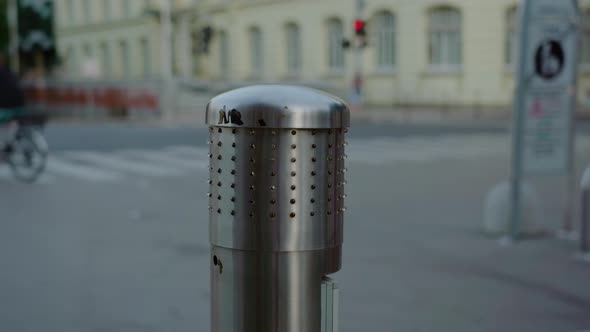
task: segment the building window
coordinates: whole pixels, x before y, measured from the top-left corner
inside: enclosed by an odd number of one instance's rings
[[[92,53],[91,46],[89,44],[85,44],[83,47],[82,53],[84,57],[84,61],[85,60],[92,57]]]
[[[63,21],[69,21],[71,25],[76,23],[76,17],[74,5],[74,1],[72,0],[67,0],[65,3],[66,8],[65,9],[65,14],[67,17],[67,19]]]
[[[140,45],[142,64],[142,74],[144,78],[149,77],[151,74],[151,53],[149,41],[146,37],[140,41]]]
[[[509,68],[514,68],[515,62],[515,57],[517,53],[517,8],[513,7],[508,10],[506,14],[506,27],[505,50],[505,65]]]
[[[101,43],[101,56],[102,70],[103,74],[105,77],[109,77],[111,73],[111,57],[109,45],[107,43],[103,43],[102,45]]]
[[[112,15],[111,0],[103,0],[103,18],[106,22],[107,21],[112,19]]]
[[[123,16],[126,17],[130,17],[131,15],[131,5],[130,0],[122,0],[123,4]]]
[[[380,12],[375,16],[373,24],[374,24],[374,36],[376,47],[376,63],[378,69],[392,69],[396,63],[396,35],[395,31],[396,27],[395,20],[395,16],[389,12]]]
[[[263,47],[262,34],[259,27],[252,27],[249,31],[250,53],[250,57],[251,77],[263,77],[263,62],[264,64],[263,55]]]
[[[66,71],[66,76],[70,77],[73,76],[73,73],[76,72],[77,66],[76,60],[75,51],[74,47],[70,46],[68,46],[66,50],[65,59],[66,60],[64,68]]]
[[[285,33],[286,31],[286,54],[287,74],[291,76],[296,76],[300,74],[302,61],[301,38],[299,26],[294,23],[290,23],[286,25]]]
[[[122,69],[123,76],[124,78],[128,78],[130,77],[131,69],[130,57],[128,43],[125,41],[121,41],[119,44]]]
[[[342,46],[342,42],[344,38],[343,24],[340,19],[333,18],[333,19],[328,20],[327,24],[328,58],[328,67],[331,72],[340,72],[344,70],[344,54]]]
[[[438,8],[430,12],[429,37],[430,44],[429,47],[429,54],[430,64],[433,68],[447,70],[459,69],[462,63],[462,20],[460,11],[453,8]]]
[[[225,80],[229,78],[230,63],[229,42],[227,34],[224,30],[219,33],[219,49],[220,55],[219,53],[220,74],[221,78]]]
[[[86,24],[91,23],[93,18],[92,15],[91,1],[89,0],[83,0],[83,12],[84,20]]]
[[[582,30],[580,31],[581,47],[580,62],[584,70],[590,69],[590,31],[587,30],[584,24]],[[582,22],[590,22],[590,10],[584,11]]]

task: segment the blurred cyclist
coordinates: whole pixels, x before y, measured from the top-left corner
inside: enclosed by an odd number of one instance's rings
[[[5,60],[5,56],[0,53],[0,113],[10,110],[12,112],[25,106],[25,101],[24,94],[18,79],[14,73],[12,73]]]
[[[6,63],[4,55],[0,52],[0,153],[4,152],[9,146],[7,142],[12,135],[13,126],[9,125],[7,127],[7,121],[11,119],[16,113],[21,112],[25,104],[24,94],[17,77],[12,72]]]

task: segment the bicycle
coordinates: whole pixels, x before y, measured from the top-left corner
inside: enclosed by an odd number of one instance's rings
[[[45,169],[49,152],[48,144],[42,132],[48,118],[46,114],[29,112],[22,109],[0,109],[0,126],[4,126],[7,131],[7,134],[4,140],[0,142],[0,163],[4,162],[8,164],[15,178],[24,182],[31,183],[36,181]]]

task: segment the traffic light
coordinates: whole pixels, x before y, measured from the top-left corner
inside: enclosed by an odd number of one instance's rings
[[[349,40],[345,38],[345,39],[342,40],[341,44],[343,49],[347,49],[350,48],[351,45],[350,40]]]
[[[356,19],[354,22],[354,27],[355,35],[358,37],[362,37],[362,38],[366,37],[366,23],[365,21],[360,19]]]
[[[198,53],[207,54],[209,50],[210,43],[213,35],[213,28],[210,26],[205,26],[199,31],[193,33],[193,38],[195,47],[193,50],[194,53]]]
[[[367,35],[366,22],[363,20],[359,19],[355,19],[354,21],[354,25],[353,26],[356,39],[356,41],[355,45],[359,48],[364,48],[368,45],[367,39]]]
[[[23,68],[30,68],[35,66],[40,55],[45,67],[49,68],[57,64],[56,40],[54,30],[54,0],[16,0],[17,8],[18,30],[20,58]]]

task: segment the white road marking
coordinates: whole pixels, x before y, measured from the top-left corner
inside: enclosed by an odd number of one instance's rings
[[[71,162],[55,156],[51,156],[48,160],[47,171],[52,174],[57,174],[62,176],[69,177],[96,182],[105,181],[113,181],[121,178],[121,174],[113,171],[108,171],[92,166]]]
[[[130,160],[120,156],[116,156],[111,153],[77,152],[68,152],[65,156],[69,158],[79,160],[86,163],[95,164],[108,168],[120,171],[147,176],[178,176],[183,174],[183,172],[177,168],[165,165],[160,165],[152,163],[148,164],[144,162]]]
[[[200,148],[188,146],[172,146],[174,147],[169,147],[163,150],[167,151],[184,156],[193,156],[197,158],[204,157],[206,157],[209,153],[209,148]]]
[[[192,170],[198,170],[207,169],[208,163],[207,156],[203,156],[202,160],[187,156],[183,157],[180,157],[171,152],[167,151],[139,150],[126,150],[119,153],[119,154],[128,156],[135,158],[163,164],[168,164],[181,169]]]
[[[1,166],[0,167],[0,179],[5,181],[8,182],[22,182],[17,179],[14,176],[12,172],[8,166],[7,165],[3,165]],[[32,185],[39,184],[46,185],[55,183],[57,181],[56,177],[45,173],[40,175],[40,176],[36,181],[32,183]]]
[[[172,176],[181,176],[197,170],[202,171],[208,169],[209,159],[209,148],[205,146],[187,146],[172,146],[161,149],[135,149],[114,151],[101,153],[87,150],[66,152],[50,156],[47,167],[47,174],[42,175],[38,182],[44,184],[52,183],[62,177],[94,182],[119,180],[134,175],[153,177]],[[349,138],[350,143],[346,148],[349,161],[373,165],[400,162],[427,162],[446,159],[465,159],[496,155],[510,156],[510,135],[492,133],[467,135],[459,134],[428,137],[377,137],[361,139]],[[576,142],[578,150],[587,150],[590,145],[590,136],[579,135]],[[0,166],[0,179],[14,180],[9,168]]]

